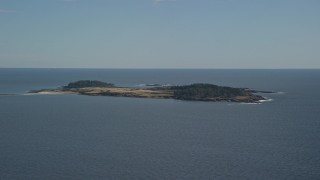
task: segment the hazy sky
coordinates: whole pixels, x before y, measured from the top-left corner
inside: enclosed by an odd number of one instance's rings
[[[50,67],[111,68],[320,68],[320,0],[0,0],[0,67]]]

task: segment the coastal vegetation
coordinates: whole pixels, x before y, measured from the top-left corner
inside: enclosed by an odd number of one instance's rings
[[[85,80],[79,80],[81,81],[72,82],[62,88],[60,88],[49,90],[48,89],[38,90],[31,91],[31,93],[54,94],[75,94],[95,96],[109,96],[126,97],[149,98],[156,98],[175,99],[179,100],[202,101],[217,101],[240,102],[249,102],[247,103],[257,102],[261,100],[265,100],[265,98],[259,95],[253,94],[259,92],[245,88],[237,88],[221,86],[210,84],[201,83],[188,85],[176,86],[162,86],[160,85],[156,87],[117,87],[113,84],[99,81]]]
[[[64,89],[78,88],[93,87],[113,87],[114,85],[115,84],[103,82],[94,80],[95,81],[89,80],[79,80],[81,81],[72,82],[67,85],[68,86],[63,86]]]
[[[194,100],[198,100],[212,98],[218,98],[216,97],[223,98],[230,98],[238,96],[243,96],[247,94],[244,89],[238,88],[234,88],[221,86],[210,84],[191,84],[193,85],[176,86],[172,87],[174,93],[174,97],[175,99]]]

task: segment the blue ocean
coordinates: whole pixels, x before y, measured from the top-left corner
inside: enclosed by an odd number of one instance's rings
[[[207,69],[200,70],[188,69],[0,69],[0,180],[7,180],[51,180],[62,179],[79,180],[112,179],[127,180],[202,179],[229,179],[241,180],[286,179],[313,180],[320,179],[320,70],[261,70]],[[98,80],[113,83],[118,86],[137,86],[150,83],[180,85],[195,83],[209,83],[226,86],[239,87],[278,92],[273,94],[262,94],[271,101],[258,104],[250,104],[223,102],[197,102],[168,99],[151,99],[99,96],[95,97],[76,95],[30,95],[27,91],[46,88],[56,88],[78,80]]]

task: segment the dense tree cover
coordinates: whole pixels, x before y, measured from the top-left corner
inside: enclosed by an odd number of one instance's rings
[[[245,90],[240,88],[236,88],[226,87],[209,84],[191,84],[193,85],[177,86],[172,87],[174,94],[174,98],[179,99],[190,99],[190,100],[194,99],[215,98],[219,97],[220,98],[228,98],[238,96],[245,95]]]
[[[101,81],[84,80],[82,80],[78,81],[69,83],[66,87],[65,85],[64,88],[76,88],[93,87],[113,87],[114,85],[110,83],[101,82]]]

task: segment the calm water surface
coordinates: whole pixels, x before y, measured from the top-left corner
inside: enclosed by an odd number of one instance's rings
[[[320,179],[320,70],[136,70],[70,69],[0,69],[0,122],[0,179],[121,179],[257,179]],[[249,104],[202,102],[192,102],[173,100],[126,98],[118,97],[94,97],[74,95],[24,95],[28,90],[46,88],[56,88],[69,82],[83,79],[101,80],[114,83],[119,86],[134,86],[145,83],[186,84],[200,82],[239,87],[247,87],[260,90],[270,90],[284,93],[264,95],[274,100],[257,105]]]

